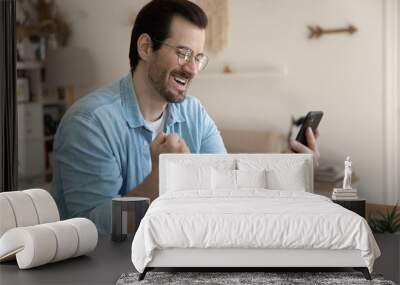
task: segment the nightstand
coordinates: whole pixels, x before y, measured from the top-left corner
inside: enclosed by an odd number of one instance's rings
[[[366,200],[364,199],[344,200],[338,200],[332,199],[333,202],[338,204],[345,208],[354,212],[365,218],[366,208]]]

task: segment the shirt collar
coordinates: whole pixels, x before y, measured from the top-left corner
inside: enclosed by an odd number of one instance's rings
[[[185,119],[181,112],[182,109],[177,106],[180,103],[168,103],[167,108],[167,114],[168,116],[166,122],[166,126],[168,127],[172,125],[177,122],[179,122],[180,123],[185,121]]]
[[[131,72],[121,80],[121,97],[122,105],[124,116],[127,122],[129,127],[134,128],[140,127],[145,125],[145,121],[138,104],[136,95],[134,90],[133,85],[132,73]],[[177,122],[183,122],[185,121],[184,117],[181,113],[181,108],[178,108],[178,104],[172,103],[168,103],[167,108],[167,113],[166,126],[168,127],[173,124]]]

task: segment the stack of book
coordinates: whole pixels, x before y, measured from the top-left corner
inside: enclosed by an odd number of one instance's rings
[[[353,200],[358,199],[358,196],[357,189],[348,189],[338,188],[334,188],[333,191],[332,195],[332,199],[337,200]]]

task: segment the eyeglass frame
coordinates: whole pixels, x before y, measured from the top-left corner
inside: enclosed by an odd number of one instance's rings
[[[191,49],[187,47],[183,46],[174,46],[164,42],[153,39],[150,39],[153,41],[166,46],[174,49],[178,58],[178,62],[180,65],[184,65],[189,63],[192,62],[193,58],[195,59],[195,63],[197,68],[198,73],[199,72],[203,71],[206,67],[209,61],[209,56],[203,53],[200,53],[195,56],[194,55],[194,51]],[[198,59],[198,56],[202,56],[205,60],[204,66],[200,69],[201,60]],[[183,60],[183,62],[180,61]]]

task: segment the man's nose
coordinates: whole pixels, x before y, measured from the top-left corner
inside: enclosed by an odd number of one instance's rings
[[[194,56],[191,60],[183,65],[183,68],[185,72],[190,73],[190,74],[193,78],[198,72],[198,68],[197,65],[195,61],[195,60]]]

